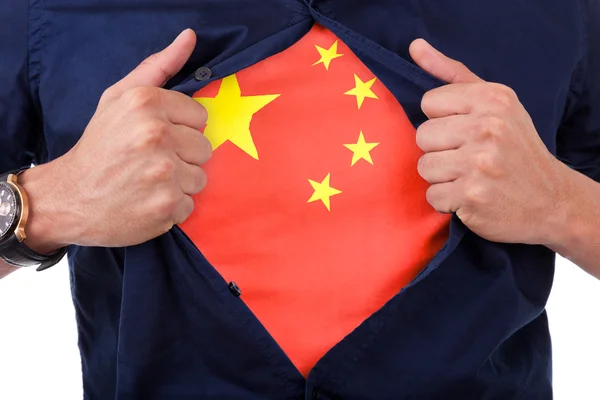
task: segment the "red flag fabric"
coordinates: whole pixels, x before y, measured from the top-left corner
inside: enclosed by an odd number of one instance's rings
[[[318,24],[292,47],[233,75],[211,83],[193,96],[207,108],[209,117],[204,132],[214,146],[213,158],[205,165],[209,184],[195,199],[195,212],[181,227],[226,281],[235,281],[244,293],[240,296],[305,377],[324,354],[408,284],[435,254],[447,239],[449,218],[434,211],[425,200],[427,185],[417,174],[417,161],[421,154],[415,142],[415,130],[401,106],[386,88],[339,38]]]

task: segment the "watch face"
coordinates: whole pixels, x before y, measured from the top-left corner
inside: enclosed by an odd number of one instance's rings
[[[10,233],[12,227],[15,221],[17,214],[17,202],[14,191],[8,184],[4,183],[0,183],[0,238]]]

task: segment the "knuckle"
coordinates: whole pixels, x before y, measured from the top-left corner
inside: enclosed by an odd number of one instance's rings
[[[193,101],[197,104],[198,108],[197,106],[198,112],[197,110],[199,120],[203,123],[201,124],[206,124],[206,123],[208,119],[208,112],[206,108],[201,104],[194,100]]]
[[[422,150],[426,150],[423,148],[426,146],[427,142],[428,121],[422,124],[417,128],[416,133],[416,142],[417,146]]]
[[[507,109],[513,106],[517,97],[514,90],[505,85],[499,84],[493,84],[492,89],[488,93],[488,100],[493,104],[498,107],[502,109]]]
[[[421,108],[426,114],[431,107],[432,102],[433,98],[433,94],[432,91],[427,91],[423,96],[421,102]]]
[[[464,70],[468,71],[468,69],[466,65],[462,62],[457,60],[454,60],[455,66],[455,70],[466,71]]]
[[[199,167],[198,176],[198,192],[202,191],[206,186],[207,184],[207,175],[204,169],[200,168]]]
[[[212,156],[213,150],[211,142],[203,135],[202,134],[201,140],[201,144],[202,148],[200,149],[200,153],[202,156],[202,163],[204,163],[208,161]]]
[[[432,185],[427,189],[426,194],[426,199],[429,204],[433,207],[435,208],[435,206],[439,200],[439,196],[436,189],[435,190],[435,186]]]
[[[417,168],[417,170],[420,176],[424,178],[426,174],[428,166],[429,160],[428,154],[425,154],[418,159]]]
[[[481,153],[475,156],[475,170],[481,174],[493,178],[502,178],[508,176],[505,167],[506,164],[499,149],[495,147],[491,149]]]
[[[185,222],[190,216],[193,213],[195,206],[194,200],[189,196],[185,195],[179,199],[176,209],[170,217],[172,223],[176,225]]]
[[[454,72],[452,77],[450,81],[452,82],[455,81],[460,81],[470,76],[470,71],[468,67],[462,62],[457,60],[453,60],[452,64],[454,64],[452,69]]]
[[[168,123],[160,120],[152,120],[141,127],[139,136],[136,141],[137,147],[143,149],[162,147],[169,136],[170,127]]]
[[[163,214],[159,214],[163,216],[163,217],[158,227],[159,235],[159,236],[168,232],[174,227],[173,218],[169,215]]]
[[[477,170],[485,174],[489,174],[493,173],[497,170],[498,166],[498,160],[496,154],[493,152],[482,152],[475,157],[475,166]]]
[[[145,65],[143,66],[151,65],[155,65],[156,62],[158,58],[158,53],[154,53],[152,54],[142,61],[140,65]]]
[[[190,197],[186,198],[183,207],[183,214],[180,219],[181,220],[176,223],[182,223],[193,213],[195,206],[194,202]]]
[[[153,107],[158,103],[159,97],[158,91],[154,88],[148,87],[137,87],[126,91],[125,96],[129,109],[134,110],[140,110],[147,109]]]
[[[154,161],[151,167],[147,169],[147,175],[150,181],[155,182],[167,182],[173,179],[176,167],[175,162],[167,158],[165,158]]]
[[[155,71],[160,74],[161,78],[161,86],[165,84],[171,77],[164,69],[160,67],[161,63],[160,60],[162,52],[152,54],[140,63],[140,67],[149,69]]]
[[[206,187],[207,181],[207,177],[205,172],[202,168],[198,167],[194,170],[194,171],[192,175],[193,181],[192,193],[189,194],[196,194],[200,192]]]
[[[508,128],[508,123],[506,119],[495,116],[490,115],[483,118],[482,123],[481,121],[482,128],[480,132],[483,136],[484,139],[493,140],[501,136]]]
[[[472,205],[476,205],[483,204],[486,198],[486,191],[484,187],[480,184],[474,183],[467,186],[464,193],[465,200],[468,204]]]
[[[115,89],[112,87],[108,87],[102,94],[99,101],[99,104],[103,104],[117,97],[117,93]]]
[[[175,190],[170,190],[165,192],[164,192],[158,197],[156,201],[155,208],[156,212],[160,215],[166,217],[166,218],[172,226],[173,217],[177,211],[179,198],[180,197]]]
[[[495,85],[497,85],[500,91],[504,92],[506,96],[508,96],[509,99],[514,102],[518,97],[516,93],[512,88],[508,86],[503,84],[498,83]]]

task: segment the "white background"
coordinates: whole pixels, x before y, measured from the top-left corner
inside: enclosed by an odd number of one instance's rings
[[[76,331],[73,308],[70,297],[67,266],[63,264],[43,273],[36,273],[31,270],[20,271],[0,281],[0,400],[82,400],[79,356],[76,345]],[[554,289],[548,307],[553,338],[555,395],[555,400],[600,400],[600,283],[566,261],[559,259]]]

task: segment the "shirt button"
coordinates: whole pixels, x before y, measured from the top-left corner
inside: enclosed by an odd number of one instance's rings
[[[234,282],[233,281],[228,284],[230,291],[237,297],[241,296],[242,292],[238,285]]]
[[[212,72],[209,68],[205,67],[199,67],[195,72],[195,79],[199,81],[203,81],[211,78],[212,74]]]

